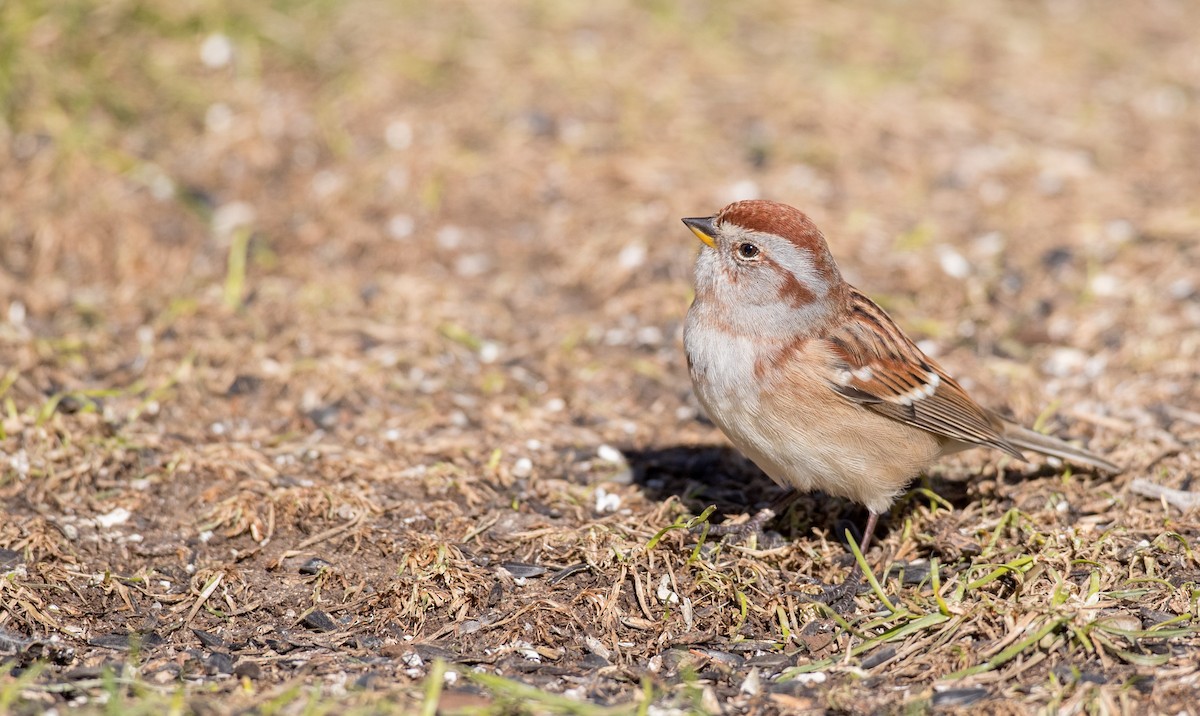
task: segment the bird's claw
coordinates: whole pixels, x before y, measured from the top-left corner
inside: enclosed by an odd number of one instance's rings
[[[715,525],[708,525],[708,535],[718,537],[730,536],[741,539],[753,534],[762,534],[764,526],[777,515],[771,508],[765,508],[743,523],[731,524],[724,523]],[[693,527],[692,532],[700,532],[702,527]]]
[[[814,594],[799,592],[790,592],[789,594],[798,597],[801,601],[824,604],[839,614],[846,614],[854,609],[854,598],[862,588],[863,583],[861,575],[857,569],[840,584],[831,585],[814,582],[822,586],[821,592]]]

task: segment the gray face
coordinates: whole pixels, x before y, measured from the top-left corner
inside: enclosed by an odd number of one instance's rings
[[[759,334],[793,334],[826,317],[828,313],[827,297],[838,277],[829,273],[833,263],[823,245],[815,245],[811,242],[799,243],[778,235],[744,228],[729,222],[715,224],[714,246],[705,246],[696,262],[696,289],[698,302],[724,307],[722,322],[740,332]]]

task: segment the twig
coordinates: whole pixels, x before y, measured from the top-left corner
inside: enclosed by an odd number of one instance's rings
[[[1182,421],[1191,423],[1195,425],[1200,425],[1200,413],[1170,405],[1164,405],[1163,410],[1171,418]]]
[[[1133,431],[1133,425],[1128,421],[1113,417],[1101,415],[1079,409],[1069,409],[1064,412],[1071,417],[1081,421],[1123,433],[1129,433]]]
[[[1191,492],[1169,488],[1152,482],[1144,478],[1136,478],[1130,485],[1130,490],[1136,494],[1161,500],[1165,503],[1186,511],[1200,507],[1200,492]]]
[[[150,691],[163,695],[177,693],[177,686],[161,686],[145,680],[112,675],[104,678],[76,680],[44,684],[33,684],[23,685],[24,689],[37,692],[61,694],[62,693],[71,693],[93,689],[108,689],[115,685],[132,687],[141,690]]]
[[[469,542],[474,538],[494,525],[499,521],[501,515],[497,515],[493,519],[484,521],[469,531],[460,541],[461,543],[465,544]]]
[[[349,530],[358,524],[362,519],[365,513],[360,513],[348,521],[342,524],[319,533],[303,541],[298,545],[298,549],[305,549],[319,543],[327,540]]]
[[[185,626],[189,625],[202,606],[213,593],[222,581],[225,572],[218,572],[214,578],[205,586],[198,599],[189,612],[186,618],[180,626]]]
[[[636,568],[629,571],[634,581],[635,594],[637,602],[642,611],[648,620],[653,621],[656,619],[648,608],[644,590],[638,576]]]
[[[275,531],[276,515],[276,510],[274,501],[268,501],[268,511],[267,530],[264,539],[260,542],[260,546],[266,546],[271,540]]]

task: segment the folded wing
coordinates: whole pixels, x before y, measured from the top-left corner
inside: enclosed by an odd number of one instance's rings
[[[1023,460],[1023,455],[1004,435],[1004,426],[999,419],[973,401],[947,373],[915,345],[874,302],[852,288],[850,305],[855,318],[837,327],[823,338],[834,361],[831,388],[842,397],[890,418],[952,440],[996,448]]]

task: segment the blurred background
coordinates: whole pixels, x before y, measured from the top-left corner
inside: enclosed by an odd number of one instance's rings
[[[67,391],[103,395],[112,415],[159,416],[181,434],[207,441],[230,415],[204,397],[252,386],[267,413],[239,412],[237,436],[341,426],[368,440],[476,445],[482,434],[505,440],[627,440],[642,446],[714,435],[697,425],[678,340],[697,246],[677,218],[712,213],[734,198],[765,197],[800,206],[822,226],[843,269],[986,401],[1032,421],[1048,404],[1093,417],[1127,409],[1124,425],[1145,421],[1146,405],[1196,396],[1200,210],[1200,48],[1193,34],[1200,12],[1193,3],[943,2],[609,2],[183,2],[9,2],[0,7],[0,329],[8,398],[24,409]]]
[[[676,218],[711,213],[733,198],[768,197],[803,207],[823,226],[846,272],[930,338],[1021,358],[1042,342],[1079,349],[1046,356],[1066,372],[1085,370],[1098,350],[1127,340],[1126,308],[1137,308],[1139,341],[1166,340],[1159,358],[1180,355],[1195,321],[1200,62],[1191,3],[1161,1],[1134,9],[1118,3],[877,3],[853,7],[821,2],[417,2],[9,2],[0,9],[0,303],[13,330],[55,334],[100,324],[117,333],[227,306],[253,314],[267,302],[293,322],[360,314],[364,302],[408,340],[451,323],[504,358],[528,341],[674,346],[695,247]]]

